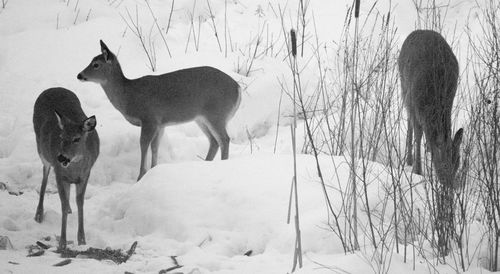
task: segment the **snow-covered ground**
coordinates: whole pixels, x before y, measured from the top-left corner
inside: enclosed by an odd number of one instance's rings
[[[264,36],[282,37],[278,8],[286,10],[286,15],[295,18],[298,1],[243,0],[227,1],[227,14],[231,42],[239,49],[224,54],[224,1],[210,1],[222,48],[221,52],[213,32],[206,2],[197,0],[194,10],[195,28],[200,40],[197,52],[192,36],[188,41],[193,0],[176,0],[167,38],[172,55],[170,59],[157,30],[153,29],[157,60],[157,74],[193,66],[210,65],[225,71],[244,87],[242,103],[228,129],[232,139],[229,161],[202,162],[208,148],[208,141],[194,123],[168,127],[160,146],[159,165],[147,173],[139,183],[135,182],[139,169],[139,128],[130,125],[111,104],[99,85],[78,82],[76,76],[100,50],[99,39],[103,39],[118,56],[126,77],[133,78],[152,73],[138,39],[126,28],[127,9],[134,17],[136,5],[145,36],[149,33],[152,20],[144,1],[60,0],[9,0],[5,8],[0,8],[0,180],[12,190],[24,192],[19,197],[0,190],[0,236],[9,236],[15,250],[0,251],[0,273],[155,273],[173,266],[172,256],[176,256],[182,273],[285,273],[291,270],[295,240],[294,226],[286,222],[293,168],[288,122],[292,104],[285,95],[281,108],[281,123],[275,150],[276,126],[281,89],[279,79],[291,82],[281,43],[275,45],[275,52],[256,59],[248,76],[238,71],[249,58],[259,32],[267,25]],[[32,122],[33,105],[39,93],[53,86],[63,86],[77,94],[87,115],[96,115],[102,151],[92,171],[85,199],[85,222],[87,246],[71,248],[104,247],[128,249],[134,241],[138,241],[136,252],[129,261],[121,265],[89,259],[74,259],[71,264],[59,268],[51,266],[61,260],[57,253],[48,252],[42,257],[27,258],[26,246],[51,235],[51,245],[56,246],[55,236],[60,232],[60,203],[53,175],[49,179],[45,205],[45,221],[39,225],[34,219],[42,173],[42,165],[37,154]],[[323,192],[317,176],[314,156],[298,155],[298,176],[304,267],[297,273],[366,273],[374,271],[374,265],[367,253],[344,254],[341,243],[329,227]],[[320,40],[330,43],[338,39],[350,1],[312,0],[310,8],[314,13]],[[415,15],[412,1],[403,0],[393,4],[400,40],[414,29]],[[330,157],[319,158],[325,167],[325,176],[335,185],[346,186],[350,169],[343,156],[334,158],[337,168],[333,171]],[[373,162],[370,168],[374,183],[370,185],[370,199],[375,209],[389,180],[385,168]],[[167,26],[172,0],[151,0],[150,4],[162,28]],[[390,273],[413,272],[413,263],[403,263],[402,255],[393,253]],[[447,20],[454,23],[468,12],[469,3],[461,2],[451,8]],[[74,212],[68,219],[68,240],[76,242],[77,216]],[[417,258],[415,273],[428,273],[428,265]],[[368,13],[373,3],[362,3],[361,14]],[[455,272],[446,266],[437,266],[436,271]],[[314,72],[304,71],[303,78],[314,77]],[[340,197],[332,197],[334,206],[340,203]],[[380,3],[378,9],[384,12],[387,3]],[[472,265],[471,273],[482,270]],[[71,205],[76,208],[72,192]],[[251,250],[251,256],[243,255]]]

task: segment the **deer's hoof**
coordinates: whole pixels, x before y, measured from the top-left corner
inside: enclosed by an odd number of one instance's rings
[[[65,250],[67,246],[66,241],[61,241],[60,239],[58,250],[61,251]]]
[[[409,166],[412,166],[413,164],[413,160],[409,158],[406,160],[406,164]]]
[[[41,210],[37,210],[36,214],[35,215],[34,220],[39,223],[42,223],[43,221],[43,209]]]
[[[86,242],[85,237],[80,238],[79,236],[78,241],[78,245],[86,245]]]

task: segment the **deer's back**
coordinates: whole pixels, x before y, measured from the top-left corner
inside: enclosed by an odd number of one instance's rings
[[[132,100],[129,104],[129,111],[138,111],[134,116],[140,116],[147,111],[146,115],[152,115],[156,116],[160,119],[165,118],[161,122],[165,123],[174,122],[181,122],[191,120],[200,115],[222,115],[233,110],[239,102],[239,86],[237,82],[228,75],[217,69],[210,67],[196,67],[177,71],[155,76],[146,76],[129,82],[127,92],[133,93]]]
[[[456,92],[458,77],[458,62],[450,47],[443,37],[439,33],[429,30],[418,30],[413,32],[407,37],[402,46],[398,61],[399,70],[401,78],[402,96],[410,115],[426,129],[432,130],[431,127],[444,129],[450,127],[449,123],[454,97]],[[433,124],[436,120],[440,123]]]
[[[75,94],[69,90],[60,87],[48,89],[42,92],[37,99],[34,106],[33,119],[34,130],[36,137],[38,152],[42,156],[53,165],[56,161],[58,146],[60,143],[60,137],[61,131],[55,113],[55,111],[70,120],[78,123],[84,121],[87,117],[83,111],[79,100]],[[87,139],[87,146],[91,157],[95,162],[99,149],[99,138],[96,131],[91,131]]]

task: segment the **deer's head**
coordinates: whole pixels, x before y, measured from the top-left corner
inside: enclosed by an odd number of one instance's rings
[[[97,83],[103,85],[105,84],[117,74],[122,75],[122,72],[116,56],[110,51],[104,42],[100,39],[101,54],[93,58],[89,65],[81,72],[77,75],[77,79],[81,81],[88,81]]]
[[[455,178],[456,173],[458,169],[460,161],[460,147],[462,140],[463,134],[463,130],[461,127],[456,133],[453,139],[446,138],[441,134],[437,136],[435,142],[431,142],[430,146],[431,150],[432,158],[437,176],[439,181],[446,186],[452,186]]]
[[[61,165],[63,167],[68,167],[72,163],[79,162],[83,158],[88,133],[94,130],[96,125],[96,120],[95,116],[92,116],[79,123],[75,123],[59,113],[55,111],[59,128],[61,129],[60,137],[59,152],[57,156],[57,160]]]

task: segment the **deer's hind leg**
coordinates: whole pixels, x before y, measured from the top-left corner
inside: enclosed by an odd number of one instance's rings
[[[211,161],[214,159],[217,152],[219,148],[219,146],[218,142],[211,132],[209,128],[205,123],[208,123],[205,121],[200,120],[202,119],[197,119],[196,122],[200,128],[209,140],[209,147],[205,160],[207,161]]]
[[[208,118],[206,123],[208,128],[213,136],[217,141],[221,149],[221,159],[224,160],[228,159],[229,149],[230,138],[227,132],[225,119],[209,118]]]

